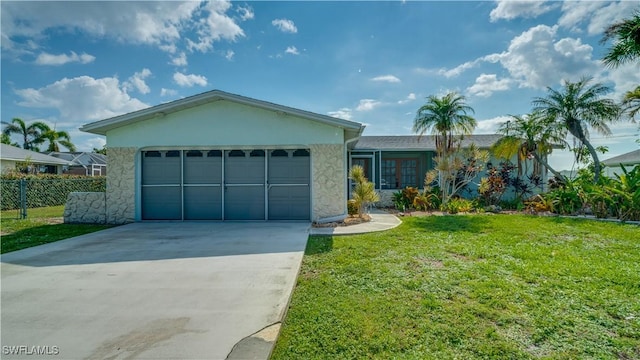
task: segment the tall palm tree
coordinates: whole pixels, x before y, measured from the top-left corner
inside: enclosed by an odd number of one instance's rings
[[[440,97],[432,95],[427,98],[426,104],[419,108],[415,117],[413,127],[413,131],[421,136],[428,132],[436,135],[436,148],[440,154],[449,154],[454,147],[456,136],[471,134],[477,125],[476,119],[469,115],[474,113],[474,109],[465,103],[465,96],[452,92]]]
[[[52,129],[45,125],[47,127],[34,142],[35,143],[40,144],[48,141],[47,151],[51,151],[60,152],[60,146],[62,146],[73,152],[76,150],[75,145],[71,141],[69,134],[65,131],[57,131],[54,129]]]
[[[636,60],[640,61],[640,10],[636,10],[630,18],[623,20],[608,27],[605,31],[601,43],[605,43],[614,38],[614,43],[603,59],[604,64],[614,68],[626,63]]]
[[[507,123],[502,123],[497,132],[504,135],[501,139],[496,142],[492,147],[492,151],[496,156],[509,159],[516,155],[518,156],[518,170],[521,170],[521,163],[532,156],[537,162],[552,173],[559,180],[564,180],[563,176],[549,165],[546,158],[551,152],[554,146],[561,146],[565,144],[564,136],[556,123],[549,121],[539,112],[534,112],[530,114],[522,116],[510,115],[511,119]]]
[[[632,120],[634,119],[636,115],[640,113],[640,86],[638,86],[633,90],[631,90],[626,93],[624,98],[622,102],[622,106]]]
[[[607,123],[618,120],[621,114],[621,108],[612,99],[602,97],[610,92],[610,88],[599,83],[590,85],[591,78],[584,77],[577,82],[564,81],[562,90],[557,90],[547,87],[548,96],[534,98],[533,103],[535,112],[540,112],[550,121],[556,122],[564,128],[564,135],[567,131],[587,148],[594,162],[594,183],[598,183],[601,167],[596,150],[589,141],[588,127],[590,126],[602,135],[610,135],[611,131]]]
[[[13,118],[11,123],[4,122],[6,125],[2,133],[8,136],[12,134],[19,134],[23,139],[23,148],[29,150],[34,150],[35,145],[43,132],[50,128],[47,125],[41,122],[34,122],[28,125],[20,118]]]

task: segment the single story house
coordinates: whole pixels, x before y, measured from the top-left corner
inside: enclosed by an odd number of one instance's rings
[[[615,177],[615,174],[623,174],[622,170],[621,165],[625,167],[628,171],[632,169],[635,165],[640,165],[640,149],[638,149],[633,151],[616,156],[605,160],[601,161],[602,164],[606,166],[604,170],[606,175],[609,177]]]
[[[104,217],[107,224],[149,220],[289,220],[331,221],[345,218],[349,190],[348,169],[357,163],[365,168],[367,176],[388,200],[393,192],[408,186],[421,187],[426,171],[433,168],[435,144],[432,136],[361,136],[365,126],[358,123],[216,90],[84,125],[80,130],[106,136],[109,153]],[[463,147],[474,141],[480,148],[488,148],[500,135],[475,135],[466,139]]]
[[[68,161],[71,164],[63,170],[65,174],[92,176],[106,176],[107,164],[107,159],[105,155],[91,152],[48,152],[47,155]]]
[[[63,174],[63,166],[69,166],[71,162],[41,153],[23,149],[6,144],[0,144],[0,172],[4,174],[12,171],[16,171],[16,165],[22,164],[22,166],[27,166],[30,173],[42,173]]]

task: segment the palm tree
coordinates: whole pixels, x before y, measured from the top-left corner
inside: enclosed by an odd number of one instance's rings
[[[19,134],[23,139],[23,148],[27,150],[34,150],[35,146],[33,146],[39,142],[36,141],[40,138],[41,134],[49,128],[47,125],[41,122],[34,122],[28,125],[20,118],[13,118],[11,122],[12,123],[2,122],[6,124],[3,133],[7,136],[11,136],[11,134]]]
[[[454,147],[456,135],[464,135],[471,134],[475,128],[477,124],[476,120],[468,114],[475,113],[473,109],[465,103],[465,97],[459,94],[452,92],[440,97],[432,95],[427,98],[427,103],[420,107],[414,120],[413,131],[421,136],[428,132],[436,135],[436,148],[439,153],[444,154],[449,154]]]
[[[71,142],[69,134],[65,131],[57,131],[54,129],[52,129],[45,125],[46,128],[34,142],[38,144],[43,143],[48,141],[48,146],[46,151],[51,151],[60,152],[60,145],[66,148],[70,151],[75,151],[75,145]]]
[[[516,155],[518,156],[518,170],[521,171],[521,163],[532,156],[537,163],[541,165],[552,173],[559,180],[563,180],[564,176],[550,166],[546,160],[547,155],[551,153],[553,146],[564,145],[565,141],[561,129],[559,129],[556,123],[548,121],[540,112],[534,112],[530,114],[522,116],[510,115],[511,119],[508,122],[501,124],[497,132],[504,135],[501,139],[494,144],[491,151],[498,157],[509,159]]]
[[[613,45],[603,59],[604,64],[614,68],[626,63],[636,60],[640,60],[640,10],[636,10],[632,15],[631,18],[625,19],[608,27],[605,31],[601,43],[605,43],[614,38]]]
[[[533,100],[534,112],[540,112],[549,121],[558,123],[561,127],[565,136],[567,131],[589,150],[594,163],[594,183],[598,183],[601,167],[596,150],[589,141],[588,125],[604,136],[610,135],[611,131],[607,123],[618,120],[621,114],[621,109],[614,101],[603,96],[611,91],[610,88],[599,83],[589,85],[591,78],[584,77],[577,82],[564,81],[563,89],[557,90],[547,87],[548,93],[546,97],[538,97]]]
[[[638,113],[640,113],[640,86],[638,86],[633,90],[631,90],[626,93],[624,98],[622,102],[622,106],[627,113],[629,117],[633,120]]]

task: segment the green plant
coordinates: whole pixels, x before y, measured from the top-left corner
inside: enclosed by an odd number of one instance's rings
[[[365,176],[363,167],[359,165],[354,165],[349,172],[349,178],[355,182],[352,194],[352,197],[358,210],[357,212],[359,216],[363,216],[365,212],[365,205],[379,201],[379,196],[375,190],[373,183],[369,182]]]
[[[451,214],[456,214],[461,212],[465,213],[466,212],[471,212],[475,207],[474,202],[470,200],[462,198],[454,198],[447,203],[441,205],[441,210],[447,212]]]
[[[353,216],[357,215],[358,213],[358,206],[357,202],[353,199],[349,199],[347,202],[347,205],[348,215]]]
[[[393,200],[395,208],[400,211],[406,211],[404,210],[410,206],[405,202],[405,199],[402,191],[400,190],[393,193]]]

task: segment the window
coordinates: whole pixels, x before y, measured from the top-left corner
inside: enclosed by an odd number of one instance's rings
[[[385,189],[401,189],[408,186],[418,187],[418,159],[384,159],[381,164],[382,188]]]

